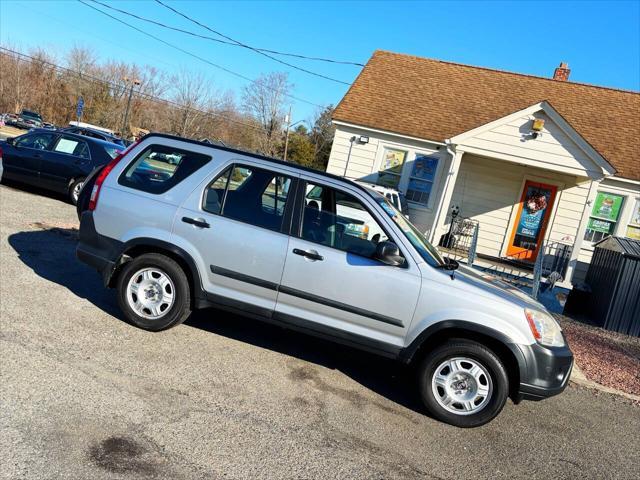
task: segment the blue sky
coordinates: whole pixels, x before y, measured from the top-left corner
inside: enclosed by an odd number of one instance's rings
[[[365,63],[375,49],[382,49],[451,61],[549,77],[560,61],[567,61],[572,69],[570,80],[640,91],[640,1],[532,2],[222,2],[164,0],[169,4],[217,30],[247,44],[277,50]],[[246,82],[157,42],[74,1],[34,1],[0,0],[0,42],[25,50],[35,46],[44,47],[60,56],[73,44],[92,47],[101,60],[113,59],[150,64],[171,73],[185,68],[201,72],[220,89],[230,89],[238,95]],[[247,50],[189,37],[110,12],[147,31],[213,62],[251,78],[270,71],[283,71],[287,68]],[[324,105],[339,102],[348,87],[290,69],[290,79],[295,86],[294,95],[315,104]],[[151,0],[111,2],[114,6],[181,28],[212,35]],[[360,71],[359,67],[286,59],[300,66],[351,83]],[[316,107],[292,99],[293,120],[309,118]]]

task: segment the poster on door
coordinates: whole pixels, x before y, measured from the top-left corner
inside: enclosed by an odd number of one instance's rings
[[[528,186],[521,214],[517,228],[516,235],[527,237],[535,241],[537,238],[543,225],[545,214],[550,202],[551,194],[551,190],[546,189],[533,186]]]

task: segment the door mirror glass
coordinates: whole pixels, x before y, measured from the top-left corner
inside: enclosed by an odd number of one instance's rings
[[[404,257],[402,256],[398,247],[396,244],[390,241],[382,241],[377,244],[375,253],[374,258],[385,264],[393,266],[400,266],[404,265],[405,261]]]

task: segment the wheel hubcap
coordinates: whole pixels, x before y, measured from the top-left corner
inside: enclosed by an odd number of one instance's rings
[[[132,276],[127,285],[127,300],[130,307],[139,315],[148,319],[158,319],[164,316],[170,309],[174,302],[175,290],[173,283],[167,274],[161,270],[156,268],[145,268],[137,272]]]
[[[436,400],[447,411],[460,415],[467,415],[477,413],[485,407],[489,401],[493,392],[492,380],[486,368],[475,360],[464,357],[455,357],[442,362],[435,370],[432,380],[432,389]]]
[[[72,194],[75,200],[77,200],[82,189],[83,185],[83,183],[79,183],[74,186]]]

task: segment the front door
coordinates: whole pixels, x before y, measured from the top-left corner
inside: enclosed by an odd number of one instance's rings
[[[517,209],[517,214],[514,221],[506,254],[513,259],[533,262],[537,257],[553,207],[557,191],[557,186],[526,180]]]
[[[373,339],[384,345],[375,348],[386,349],[401,346],[413,316],[421,285],[421,278],[417,266],[406,256],[407,265],[402,267],[386,265],[373,258],[377,243],[391,239],[383,223],[378,221],[362,199],[351,193],[313,181],[307,181],[297,207],[302,209],[301,222],[295,226],[288,247],[286,261],[276,307],[276,315],[286,320],[304,319],[316,325],[309,328],[338,330],[350,340],[362,343],[362,339]]]

